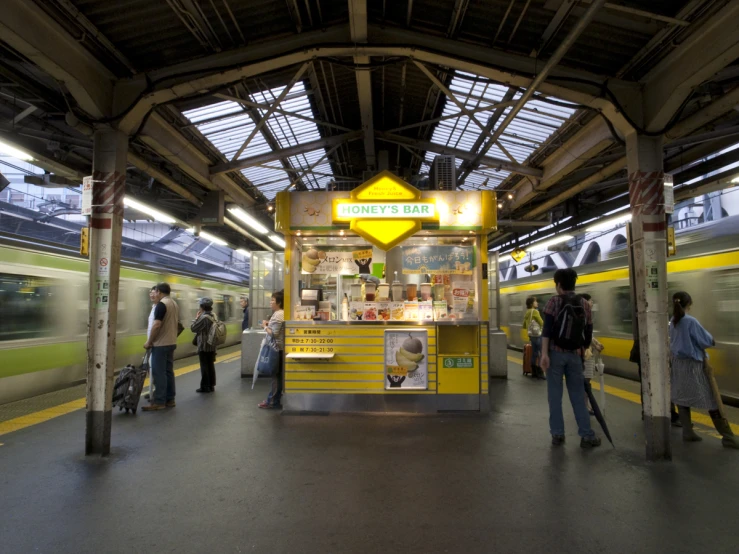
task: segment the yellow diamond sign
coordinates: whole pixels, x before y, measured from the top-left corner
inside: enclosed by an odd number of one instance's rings
[[[383,250],[389,250],[407,238],[420,231],[423,222],[438,222],[439,216],[434,199],[421,200],[421,191],[388,171],[383,171],[352,191],[350,199],[333,199],[332,218],[334,223],[350,222],[350,229]]]

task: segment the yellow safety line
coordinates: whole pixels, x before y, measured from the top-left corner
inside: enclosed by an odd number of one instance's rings
[[[29,427],[84,408],[86,407],[86,398],[82,398],[59,405],[3,422],[0,422],[0,436]],[[174,371],[175,376],[180,376],[200,369],[200,363],[188,365]],[[238,352],[233,355],[217,361],[217,363],[224,363],[236,360],[242,355]],[[145,387],[149,380],[148,377],[145,382]]]
[[[605,393],[612,395],[627,401],[641,405],[641,398],[639,394],[631,392],[608,385],[605,385]],[[713,429],[713,423],[710,416],[692,410],[692,421]],[[731,428],[735,435],[739,435],[739,425],[730,422]],[[508,361],[522,365],[522,360],[511,356],[507,356]],[[591,384],[594,390],[600,390],[600,384],[592,380]],[[713,435],[720,438],[720,435],[713,433],[709,433]]]

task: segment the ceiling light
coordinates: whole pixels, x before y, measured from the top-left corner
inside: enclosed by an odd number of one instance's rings
[[[237,249],[236,252],[248,258],[251,258],[251,252],[248,251],[244,249]]]
[[[267,206],[267,210],[271,212],[272,210],[273,212],[274,207],[270,204]]]
[[[596,232],[608,230],[631,221],[632,215],[629,213],[627,213],[607,220],[586,228],[586,232]]]
[[[26,153],[0,140],[0,154],[2,154],[16,158],[25,161],[32,161],[34,158]]]
[[[226,246],[227,242],[209,233],[202,231],[201,231],[199,235],[201,238],[222,246]]]
[[[268,237],[273,243],[281,247],[281,248],[285,248],[286,244],[284,240],[280,237],[278,235],[270,234]]]
[[[299,229],[296,233],[296,236],[301,236],[301,232]]]
[[[498,208],[501,209],[503,208],[503,203],[501,202],[498,203]]]
[[[513,200],[514,197],[513,194],[509,193],[507,196],[509,200]]]
[[[424,237],[423,240],[426,241],[428,240],[428,237]]]
[[[344,236],[345,235],[345,231],[344,230],[340,230],[340,236]]]
[[[247,213],[242,209],[238,207],[232,207],[227,210],[241,221],[259,233],[266,234],[270,231],[266,227],[255,218]]]
[[[170,224],[176,223],[176,220],[170,216],[137,201],[129,197],[124,197],[124,206],[130,208],[149,216],[158,222]]]
[[[552,246],[571,240],[574,237],[571,235],[561,235],[557,237],[540,243],[529,245],[527,248],[528,252],[534,252],[544,250],[548,250]]]
[[[508,254],[504,255],[499,256],[498,261],[500,263],[507,261],[512,261],[512,257]]]
[[[739,176],[735,177],[731,180],[731,183],[735,184],[739,184]]]

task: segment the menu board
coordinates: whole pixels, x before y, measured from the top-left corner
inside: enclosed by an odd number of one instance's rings
[[[385,373],[385,390],[426,390],[428,386],[428,330],[404,330],[386,330],[384,339]]]
[[[402,247],[402,274],[471,275],[476,265],[474,247],[470,246],[436,245]]]

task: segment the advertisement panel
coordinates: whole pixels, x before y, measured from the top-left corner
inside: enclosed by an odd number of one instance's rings
[[[428,390],[428,330],[415,330],[399,329],[397,330],[386,330],[384,339],[385,375],[385,390]]]

